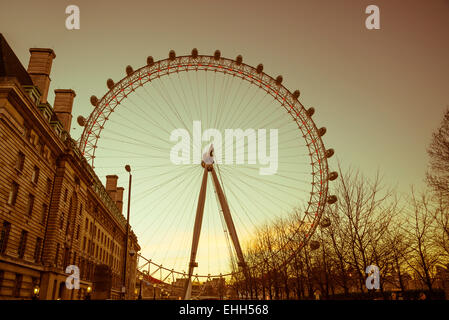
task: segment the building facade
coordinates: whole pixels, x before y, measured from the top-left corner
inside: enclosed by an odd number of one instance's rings
[[[52,49],[30,48],[30,58],[27,71],[22,65],[2,35],[0,35],[0,299],[84,299],[100,297],[98,285],[94,276],[96,267],[101,265],[103,270],[108,270],[111,286],[101,297],[115,299],[121,298],[134,299],[136,261],[137,253],[140,249],[135,234],[129,231],[128,250],[125,250],[127,222],[122,213],[123,188],[117,186],[117,176],[108,176],[105,188],[69,134],[72,118],[72,110],[75,92],[69,89],[56,90],[53,106],[47,101],[52,63],[56,56]],[[73,270],[79,271],[80,288],[69,289],[65,282],[72,271],[65,271],[69,265],[76,266]],[[123,295],[124,259],[128,251],[125,292]]]

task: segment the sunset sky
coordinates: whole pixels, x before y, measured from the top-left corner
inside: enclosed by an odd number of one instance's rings
[[[56,54],[52,69],[49,102],[53,104],[53,89],[72,88],[77,94],[74,104],[71,134],[77,140],[83,131],[75,121],[78,115],[88,116],[92,109],[89,99],[92,94],[101,97],[107,92],[106,81],[109,77],[117,82],[125,76],[125,66],[130,65],[136,69],[146,64],[146,57],[150,55],[156,60],[165,59],[172,48],[179,55],[189,54],[195,46],[201,54],[212,54],[218,48],[224,57],[233,58],[241,54],[245,63],[254,66],[263,62],[264,72],[275,77],[282,74],[285,87],[292,91],[300,89],[302,105],[316,108],[314,119],[319,127],[324,126],[328,129],[324,139],[326,147],[335,149],[335,155],[329,165],[335,169],[339,159],[344,169],[350,166],[371,177],[379,169],[387,186],[397,187],[400,193],[408,193],[411,184],[422,190],[428,161],[426,149],[430,142],[432,132],[439,126],[444,111],[449,105],[449,1],[356,0],[278,1],[235,0],[109,1],[98,0],[12,1],[3,0],[0,4],[0,30],[26,68],[28,64],[30,47],[53,48]],[[65,8],[71,4],[79,5],[81,15],[81,29],[69,31],[65,27]],[[366,30],[365,25],[365,7],[374,3],[380,7],[380,30]],[[120,168],[109,173],[120,175],[119,184],[126,186],[127,178],[126,172]]]

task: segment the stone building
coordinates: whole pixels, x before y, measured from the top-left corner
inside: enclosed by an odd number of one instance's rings
[[[56,56],[52,49],[31,48],[28,70],[24,68],[2,35],[0,33],[0,299],[83,299],[96,297],[94,273],[96,265],[107,266],[112,288],[102,297],[116,299],[121,297],[124,270],[126,230],[126,220],[122,213],[122,198],[124,189],[117,186],[117,176],[108,176],[105,188],[70,136],[73,103],[76,93],[71,89],[56,90],[53,106],[47,101],[52,63]],[[137,254],[129,254],[127,261],[127,284],[125,298],[134,299],[136,259]],[[66,285],[66,267],[70,265],[78,266],[80,276],[80,289],[68,289]],[[140,249],[135,234],[130,231],[128,252],[137,253]]]

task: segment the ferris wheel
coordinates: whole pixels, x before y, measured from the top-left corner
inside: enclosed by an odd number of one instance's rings
[[[107,79],[108,92],[100,99],[92,95],[91,100],[94,109],[88,118],[78,117],[78,122],[84,129],[79,141],[80,150],[99,176],[103,177],[128,163],[133,167],[133,186],[131,223],[141,245],[141,262],[148,267],[147,273],[163,282],[185,279],[184,298],[190,297],[192,279],[228,277],[252,267],[245,262],[245,252],[259,229],[286,217],[293,212],[301,212],[301,218],[295,230],[295,246],[299,249],[309,243],[314,248],[317,244],[309,240],[320,222],[325,206],[336,201],[336,197],[328,194],[328,182],[337,178],[337,173],[329,171],[328,160],[334,153],[333,149],[326,149],[322,139],[327,129],[317,127],[312,118],[316,110],[303,106],[299,100],[300,94],[298,90],[291,92],[282,85],[283,76],[272,77],[263,72],[263,64],[253,67],[244,63],[241,55],[234,59],[223,58],[217,49],[213,55],[201,55],[194,48],[190,55],[178,56],[171,50],[167,59],[156,61],[148,56],[146,65],[136,70],[130,66],[126,66],[126,76],[118,82]]]

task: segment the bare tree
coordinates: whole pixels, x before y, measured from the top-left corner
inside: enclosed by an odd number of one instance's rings
[[[348,170],[344,173],[339,165],[340,176],[336,191],[339,200],[336,208],[337,212],[332,214],[332,217],[339,217],[337,221],[342,231],[346,233],[342,239],[347,242],[345,245],[348,250],[347,255],[345,259],[351,269],[355,272],[359,290],[362,292],[366,291],[365,282],[366,276],[365,271],[368,266],[372,264],[378,265],[381,271],[385,271],[388,264],[386,252],[388,249],[383,238],[390,225],[392,218],[396,213],[397,200],[393,197],[394,193],[390,190],[384,190],[379,173],[377,173],[373,180],[366,178],[357,171]],[[343,247],[340,243],[339,248]],[[334,248],[335,251],[340,249]]]
[[[436,245],[441,252],[441,263],[447,265],[449,262],[449,206],[440,194],[433,197],[431,203],[435,227],[433,231],[434,235],[434,240]]]
[[[444,199],[448,204],[449,200],[449,108],[445,112],[441,125],[432,136],[432,141],[427,151],[430,158],[430,167],[426,176],[428,185],[436,192],[441,195],[441,199]]]
[[[434,272],[436,266],[440,258],[440,254],[434,244],[433,238],[434,222],[434,218],[429,203],[429,199],[424,193],[419,200],[417,199],[413,190],[412,191],[410,202],[412,211],[402,229],[407,238],[408,246],[410,250],[406,261],[408,266],[413,270],[415,274],[425,285],[429,291],[433,291],[433,285],[435,277]]]

